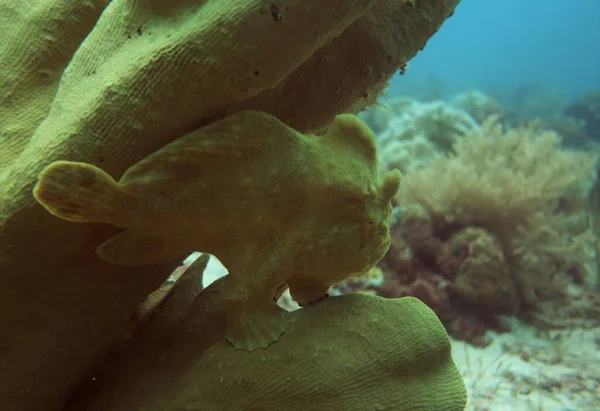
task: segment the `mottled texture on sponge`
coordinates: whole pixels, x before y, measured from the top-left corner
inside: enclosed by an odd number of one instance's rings
[[[16,159],[39,124],[47,114],[58,87],[59,80],[75,51],[97,21],[109,0],[94,0],[90,1],[72,0],[55,1],[35,0],[24,2],[17,0],[3,0],[0,4],[0,39],[0,93],[0,172],[5,169]]]

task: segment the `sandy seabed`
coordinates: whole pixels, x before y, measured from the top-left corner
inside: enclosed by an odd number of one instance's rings
[[[493,343],[485,348],[477,348],[459,341],[453,341],[453,357],[465,380],[468,392],[468,411],[520,410],[529,411],[600,411],[600,328],[570,330],[542,333],[513,319],[509,321],[513,330],[509,333],[498,335],[492,333]]]

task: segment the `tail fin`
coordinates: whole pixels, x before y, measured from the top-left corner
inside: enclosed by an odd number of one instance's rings
[[[33,192],[35,199],[52,214],[63,219],[75,222],[102,222],[120,226],[119,210],[123,204],[122,197],[128,195],[123,193],[115,180],[109,175],[100,169],[90,164],[64,161],[57,161],[46,167],[40,174]]]

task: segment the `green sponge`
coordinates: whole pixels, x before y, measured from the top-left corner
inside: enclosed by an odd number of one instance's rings
[[[130,349],[114,359],[102,361],[106,371],[93,370],[94,382],[80,388],[65,411],[173,411],[177,410],[206,411],[280,411],[328,410],[332,411],[411,410],[463,411],[466,403],[466,390],[461,376],[452,360],[450,341],[438,318],[426,305],[414,298],[387,299],[359,294],[332,297],[297,311],[284,313],[289,328],[280,340],[266,349],[253,351],[235,350],[225,339],[225,319],[221,301],[224,280],[220,279],[203,291],[190,307],[186,304],[189,286],[176,286],[161,309],[155,312]]]
[[[203,358],[190,368],[187,375],[195,384],[182,384],[177,397],[177,405],[172,408],[211,411],[224,410],[298,411],[315,410],[347,411],[387,410],[400,411],[429,410],[462,411],[466,404],[466,390],[461,376],[451,358],[451,345],[446,332],[434,313],[419,300],[412,298],[389,299],[356,294],[325,300],[314,306],[287,314],[291,323],[281,339],[266,350],[253,353],[232,350],[230,345],[223,342],[209,349]]]

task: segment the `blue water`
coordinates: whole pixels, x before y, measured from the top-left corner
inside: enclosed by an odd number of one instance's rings
[[[405,76],[395,76],[389,94],[411,94],[421,98],[425,90],[442,97],[469,89],[476,89],[490,93],[498,93],[526,85],[551,89],[568,100],[573,100],[594,89],[600,89],[600,0],[572,0],[568,1],[550,0],[462,0],[455,13],[429,42],[424,50],[411,61]]]

